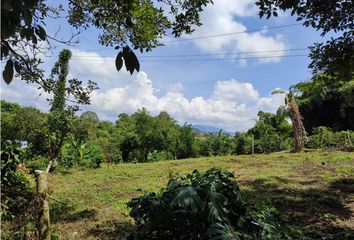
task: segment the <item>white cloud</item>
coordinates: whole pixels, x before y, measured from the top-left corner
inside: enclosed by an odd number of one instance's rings
[[[239,102],[244,101],[256,100],[259,96],[258,92],[253,88],[252,84],[248,83],[241,83],[233,79],[226,81],[217,81],[214,91],[213,98],[218,99],[225,99],[231,101]]]
[[[144,106],[153,114],[157,114],[161,111],[166,111],[182,124],[186,122],[194,124],[202,124],[216,126],[230,131],[245,130],[255,125],[253,119],[257,118],[258,110],[274,112],[284,101],[283,95],[277,95],[261,96],[251,83],[246,83],[233,79],[216,81],[212,93],[208,96],[196,96],[188,99],[183,92],[183,85],[179,83],[174,84],[167,88],[166,93],[161,93],[157,94],[158,89],[154,88],[153,83],[144,71],[132,76],[124,71],[118,73],[114,68],[114,64],[111,59],[102,57],[97,54],[95,58],[95,64],[93,64],[87,56],[93,56],[95,53],[73,51],[77,60],[70,65],[71,77],[78,77],[83,80],[90,78],[94,81],[98,82],[101,89],[94,91],[91,96],[91,106],[82,106],[83,111],[89,110],[97,112],[101,120],[108,120],[115,121],[118,114],[123,112],[131,114]],[[21,81],[17,81],[8,86],[1,86],[1,98],[10,101],[18,102],[25,105],[33,105],[43,110],[48,110],[49,106],[44,97],[37,96],[41,92],[32,85],[28,85]]]
[[[32,106],[37,108],[43,111],[49,111],[49,103],[47,100],[50,96],[50,95],[37,88],[33,85],[26,83],[15,78],[10,84],[11,85],[6,85],[1,82],[0,95],[2,100],[6,100],[11,102],[15,102],[25,106]]]
[[[130,79],[130,75],[125,69],[125,65],[118,73],[115,67],[114,60],[115,62],[115,56],[109,57],[104,57],[97,53],[93,51],[84,51],[76,49],[71,49],[72,54],[72,58],[70,62],[70,73],[68,77],[71,78],[75,76],[77,78],[84,81],[91,80],[96,81],[99,85],[105,89],[108,89],[113,86],[127,84]]]
[[[167,111],[182,124],[185,122],[212,125],[233,131],[238,130],[245,130],[254,125],[252,119],[256,118],[257,114],[259,110],[274,112],[283,102],[282,96],[274,95],[264,97],[260,97],[258,92],[254,89],[252,84],[248,83],[242,83],[234,79],[223,81],[217,81],[212,94],[209,98],[199,96],[189,99],[181,92],[177,91],[168,91],[163,97],[157,97],[151,81],[145,72],[140,72],[135,80],[128,85],[121,87],[111,89],[105,92],[99,91],[95,91],[92,96],[92,108],[99,113],[103,113],[114,118],[121,112],[132,113],[143,107],[147,108],[152,114],[157,114],[161,111]]]
[[[232,57],[238,58],[257,57],[259,62],[264,63],[280,61],[281,57],[271,58],[260,58],[263,57],[283,56],[285,52],[263,52],[261,51],[278,50],[284,50],[287,48],[282,36],[283,35],[277,34],[274,36],[267,35],[267,30],[262,31],[217,37],[198,39],[193,41],[203,52],[219,52],[223,53],[242,52],[256,52],[258,53],[240,54]],[[254,17],[258,18],[257,9],[254,3],[254,0],[240,0],[236,1],[232,0],[216,0],[213,5],[209,5],[201,15],[201,22],[204,24],[196,30],[191,37],[195,37],[206,36],[246,31],[247,27],[238,20],[243,17]],[[246,63],[245,59],[240,59],[240,66],[244,66]]]

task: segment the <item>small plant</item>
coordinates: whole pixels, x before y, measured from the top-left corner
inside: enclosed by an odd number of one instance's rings
[[[283,222],[274,209],[266,207],[257,207],[249,203],[244,197],[235,181],[233,174],[216,168],[213,168],[204,173],[201,173],[195,170],[192,174],[185,176],[174,175],[170,180],[166,188],[160,195],[153,192],[143,192],[142,196],[133,199],[127,204],[131,208],[130,216],[134,218],[138,229],[130,235],[129,239],[209,239],[213,240],[222,239],[291,239],[294,231]],[[301,240],[301,233],[300,231],[295,238]]]

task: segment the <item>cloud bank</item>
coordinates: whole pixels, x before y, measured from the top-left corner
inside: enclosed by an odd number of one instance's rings
[[[213,5],[209,5],[201,15],[202,26],[197,28],[193,34],[192,38],[239,32],[243,32],[239,34],[199,39],[193,41],[196,46],[202,51],[208,53],[213,53],[217,52],[224,53],[247,52],[254,52],[234,55],[235,58],[258,57],[258,62],[262,63],[279,62],[284,53],[285,52],[265,52],[263,51],[276,50],[286,50],[287,47],[281,34],[270,35],[265,28],[263,31],[251,32],[244,32],[248,30],[250,30],[238,19],[254,18],[258,18],[258,10],[255,5],[253,0],[240,0],[236,1],[232,0],[216,0]],[[239,61],[240,65],[246,65],[246,60],[242,59]],[[263,57],[272,57],[274,56],[280,56],[273,58],[260,58]],[[232,55],[228,55],[228,57],[232,57]]]
[[[156,97],[152,82],[145,72],[140,72],[130,84],[123,87],[113,88],[105,92],[99,91],[95,91],[92,95],[92,108],[101,115],[109,116],[107,118],[116,118],[120,112],[132,113],[139,109],[146,108],[153,114],[157,114],[162,111],[166,111],[182,124],[185,122],[196,124],[201,124],[210,125],[226,129],[232,131],[246,130],[254,125],[254,120],[257,116],[258,110],[274,112],[283,102],[283,96],[277,95],[272,96],[260,97],[259,94],[250,83],[243,83],[233,79],[216,82],[214,88],[212,95],[208,98],[197,96],[191,99],[186,98],[181,90],[177,87],[177,91],[169,90],[161,97]]]
[[[72,50],[75,61],[72,61],[70,65],[70,73],[71,77],[77,77],[82,80],[89,79],[98,82],[101,89],[94,91],[91,96],[91,105],[82,108],[84,111],[89,110],[97,112],[101,120],[115,121],[119,113],[124,112],[130,114],[144,107],[148,109],[153,115],[157,114],[162,111],[166,111],[181,124],[186,122],[194,124],[201,124],[214,126],[230,131],[239,131],[246,130],[254,125],[254,121],[259,110],[274,112],[279,106],[283,104],[283,96],[277,95],[261,96],[251,83],[243,82],[238,79],[216,80],[212,92],[209,96],[196,96],[192,98],[187,98],[184,94],[184,86],[180,83],[176,83],[164,90],[154,88],[153,82],[148,76],[147,72],[142,71],[131,77],[125,70],[117,73],[111,58],[102,57],[96,53],[92,53],[75,50]],[[9,86],[1,86],[1,98],[6,100],[20,103],[26,105],[32,105],[46,111],[48,110],[48,103],[45,99],[50,96],[37,96],[41,92],[33,86],[25,84],[18,80]],[[86,56],[91,56],[95,54],[95,64]]]

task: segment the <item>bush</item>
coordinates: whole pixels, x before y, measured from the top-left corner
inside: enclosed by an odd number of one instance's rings
[[[59,161],[61,166],[62,165],[66,168],[68,169],[73,167],[76,162],[77,164],[79,157],[77,151],[70,143],[64,143],[62,147],[60,156]]]
[[[153,162],[168,160],[173,159],[173,157],[171,153],[167,151],[160,151],[154,150],[151,152],[149,152],[148,157],[148,161]]]
[[[34,173],[35,170],[45,170],[47,168],[48,164],[48,158],[46,157],[41,156],[37,156],[33,158],[26,162],[27,167],[30,169],[31,173]]]
[[[0,212],[2,220],[10,222],[10,227],[3,231],[1,235],[5,238],[14,239],[25,239],[29,237],[30,231],[34,225],[35,217],[35,210],[33,206],[34,200],[33,190],[31,184],[24,174],[16,170],[17,165],[21,162],[21,155],[22,149],[8,141],[2,142],[1,157],[1,212]]]
[[[169,182],[165,191],[160,194],[150,192],[146,192],[141,196],[133,199],[127,204],[131,209],[130,216],[134,218],[137,226],[137,230],[129,236],[129,239],[210,239],[214,240],[219,239],[291,239],[292,232],[276,213],[275,210],[265,207],[256,207],[248,203],[244,197],[235,181],[232,173],[213,168],[204,173],[200,173],[196,170],[191,174],[184,177],[172,177]]]
[[[243,154],[251,154],[252,150],[252,137],[248,135],[243,133],[241,134],[235,138],[235,153],[240,155]]]
[[[344,150],[353,150],[354,132],[352,131],[341,131],[335,132],[333,131],[329,128],[321,126],[322,127],[315,128],[313,131],[313,135],[310,136],[306,144],[306,147],[311,148],[338,148]]]
[[[197,146],[198,152],[197,156],[211,156],[213,155],[213,151],[211,145],[211,141],[207,137],[204,139],[197,139]]]

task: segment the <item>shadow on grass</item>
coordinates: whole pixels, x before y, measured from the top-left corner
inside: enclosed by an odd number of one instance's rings
[[[290,188],[292,180],[278,177],[267,179],[257,179],[253,181],[242,181],[242,185],[249,187],[243,192],[248,196],[254,199],[262,201],[270,201],[282,214],[286,216],[302,229],[307,231],[312,228],[316,233],[336,235],[341,233],[341,239],[353,239],[354,235],[354,224],[349,223],[348,227],[340,226],[334,222],[338,220],[349,222],[354,213],[354,209],[349,207],[348,203],[353,201],[354,187],[354,178],[343,178],[325,186],[315,183],[318,181],[311,179],[305,179],[299,183],[305,188]],[[349,236],[348,238],[344,236]]]
[[[50,202],[50,212],[51,222],[54,223],[65,221],[66,222],[70,222],[85,219],[95,218],[97,214],[97,210],[93,209],[86,209],[78,211],[68,202],[62,202],[64,203],[56,202]]]
[[[126,239],[127,237],[135,228],[134,224],[130,222],[114,221],[105,221],[105,222],[98,224],[88,232],[88,236],[93,236],[97,239],[116,239],[114,240],[121,239]]]

